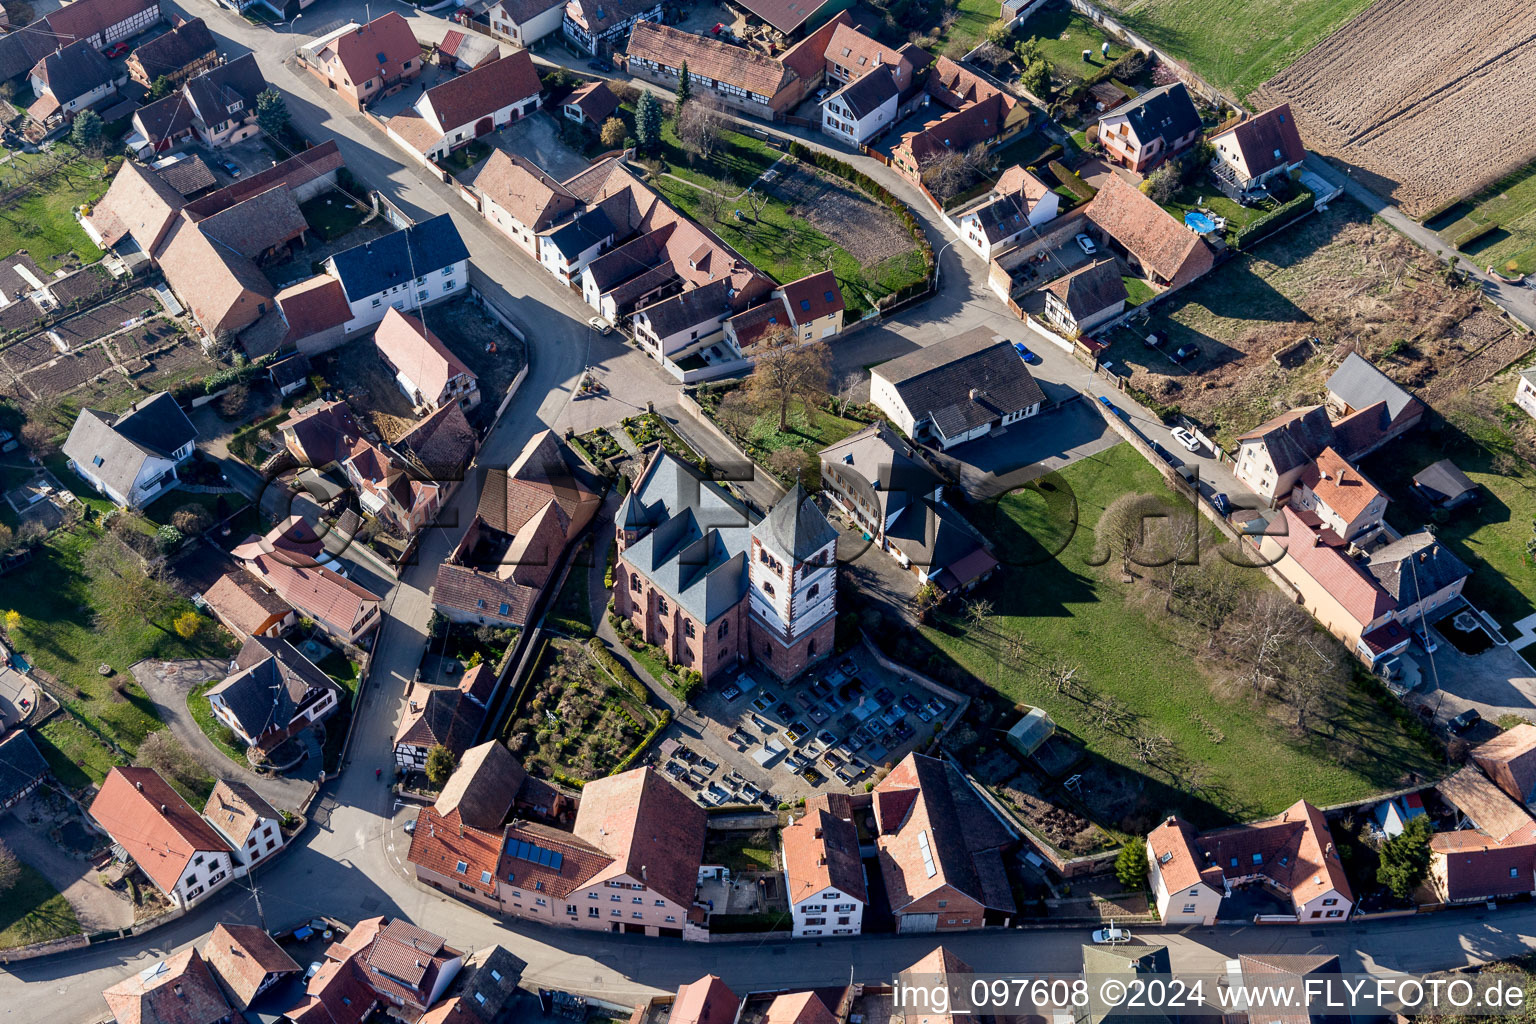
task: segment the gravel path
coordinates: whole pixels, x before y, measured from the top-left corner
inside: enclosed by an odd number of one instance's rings
[[[134,910],[132,903],[99,885],[96,880],[96,874],[89,861],[66,855],[52,841],[47,834],[24,823],[17,812],[0,817],[0,837],[22,861],[37,870],[65,897],[74,911],[84,932],[124,928],[133,924]],[[19,813],[27,804],[16,808]]]

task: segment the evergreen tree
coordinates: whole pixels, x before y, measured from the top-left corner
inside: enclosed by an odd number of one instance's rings
[[[679,82],[676,94],[676,101],[679,112],[691,97],[691,81],[686,59],[684,59],[680,67]]]
[[[280,140],[287,133],[291,118],[283,95],[278,90],[269,87],[258,95],[256,113],[258,125],[265,134],[272,138]]]
[[[1115,861],[1115,874],[1118,882],[1128,891],[1140,891],[1146,887],[1148,878],[1148,867],[1146,843],[1140,839],[1134,839],[1120,850]]]
[[[662,113],[659,103],[651,92],[644,90],[637,104],[635,119],[635,129],[638,147],[642,152],[653,153],[659,145],[661,134]]]
[[[1427,876],[1431,858],[1429,843],[1434,830],[1433,821],[1426,815],[1420,815],[1406,823],[1401,834],[1386,840],[1381,849],[1377,880],[1388,886],[1396,898],[1407,900]]]
[[[101,117],[94,110],[86,109],[76,115],[71,133],[71,142],[79,149],[94,152],[100,145],[103,133],[103,123]]]

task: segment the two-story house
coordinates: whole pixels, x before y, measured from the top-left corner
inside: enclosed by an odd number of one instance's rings
[[[168,31],[139,44],[125,61],[129,76],[147,89],[163,77],[178,89],[184,82],[217,66],[218,58],[217,44],[202,18],[192,18],[174,26]]]
[[[790,822],[781,832],[781,852],[792,924],[794,938],[861,934],[864,910],[869,902],[868,888],[859,852],[859,837],[850,800],[847,794],[824,794],[808,799],[803,816]]]
[[[404,229],[387,234],[327,257],[325,271],[340,282],[352,315],[343,328],[348,335],[380,323],[390,308],[403,311],[417,309],[465,291],[469,253],[450,216],[445,213]]]
[[[662,22],[662,4],[651,0],[567,0],[563,12],[562,28],[568,43],[579,52],[592,56],[604,56],[623,49],[632,27],[639,22]]]
[[[355,644],[380,623],[380,597],[321,563],[339,564],[326,553],[320,541],[310,529],[300,544],[292,541],[293,521],[279,524],[265,536],[251,535],[230,552],[248,572],[302,615],[311,619],[334,637]]]
[[[1098,122],[1098,139],[1111,161],[1139,172],[1149,170],[1193,144],[1200,134],[1202,122],[1185,85],[1181,81],[1149,90],[1104,114]]]
[[[196,130],[203,142],[214,148],[227,147],[255,136],[260,130],[256,122],[258,96],[269,88],[257,65],[254,55],[249,53],[189,79],[183,87],[183,95]]]
[[[1288,175],[1303,164],[1306,153],[1288,104],[1281,104],[1249,117],[1230,128],[1212,135],[1209,141],[1216,151],[1210,163],[1212,177],[1225,194],[1238,201],[1261,193],[1272,179]]]
[[[560,31],[565,14],[565,0],[493,0],[484,10],[493,36],[507,40],[523,48],[528,48],[549,35]],[[469,15],[463,12],[455,17],[464,22],[469,21]]]
[[[871,400],[911,439],[930,442],[945,450],[1037,415],[1045,401],[1044,393],[1010,342],[990,328],[980,326],[871,368]]]
[[[284,639],[255,635],[246,641],[229,665],[229,676],[206,693],[214,717],[229,728],[243,744],[269,748],[331,714],[339,705],[339,687],[295,647]]]
[[[263,928],[257,925],[228,924],[220,921],[214,928],[203,948],[203,957],[232,1003],[239,1009],[248,1009],[259,996],[276,986],[300,974],[301,968]]]
[[[195,427],[169,393],[162,392],[140,401],[118,416],[82,408],[63,447],[71,469],[101,494],[123,507],[141,508],[181,483],[176,470],[193,456],[197,434]]]
[[[1290,495],[1290,505],[1296,509],[1315,513],[1321,521],[1321,527],[1332,531],[1345,542],[1352,542],[1379,528],[1389,499],[1361,472],[1350,464],[1331,447],[1325,447],[1315,460],[1304,469]]]
[[[1045,288],[1045,322],[1071,338],[1088,331],[1123,312],[1128,295],[1116,260],[1110,259],[1091,263],[1051,282]]]
[[[234,878],[234,861],[229,847],[199,814],[152,768],[115,766],[109,771],[89,809],[90,816],[176,907],[190,907]]]
[[[303,64],[353,107],[360,110],[376,100],[398,93],[420,74],[423,62],[420,48],[409,25],[399,12],[391,11],[362,25],[354,22],[314,40],[302,50]]]
[[[979,204],[958,212],[960,239],[985,260],[991,260],[994,254],[1012,246],[1035,229],[1056,218],[1059,212],[1059,196],[1027,168],[1016,165],[1003,171],[990,193]]]
[[[97,106],[115,96],[127,76],[121,73],[88,41],[76,41],[60,48],[36,63],[30,72],[29,81],[36,99],[27,110],[33,124],[48,127],[72,120],[79,111]]]
[[[1536,420],[1536,368],[1520,371],[1514,397],[1515,404]]]
[[[385,131],[409,154],[423,163],[445,158],[448,154],[535,111],[540,104],[542,84],[528,51],[520,50],[444,82],[424,92],[412,108],[389,119]]]
[[[374,335],[375,346],[381,359],[394,374],[397,385],[419,415],[426,415],[456,401],[466,412],[479,404],[480,392],[476,375],[419,319],[392,307],[387,310]]]
[[[103,990],[102,994],[113,1021],[139,1023],[174,1021],[178,1024],[237,1024],[243,1018],[232,1010],[206,962],[195,947],[189,948],[139,969],[122,981]]]
[[[539,260],[541,234],[579,207],[580,201],[563,185],[524,158],[496,149],[479,167],[468,186],[479,199],[481,214],[496,228],[533,259]]]
[[[270,858],[284,843],[280,814],[269,803],[243,782],[218,780],[204,808],[203,817],[232,849],[235,877],[245,877],[258,862]]]

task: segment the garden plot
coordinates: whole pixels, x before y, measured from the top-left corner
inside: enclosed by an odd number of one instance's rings
[[[119,331],[133,321],[159,311],[158,300],[152,291],[142,290],[96,307],[66,320],[52,329],[71,349]]]
[[[864,267],[869,268],[890,259],[906,256],[913,248],[911,236],[891,212],[848,184],[803,165],[782,177],[773,189],[790,207],[790,215],[803,218],[838,244]]]
[[[1176,407],[1215,432],[1219,442],[1229,445],[1236,435],[1288,409],[1320,401],[1338,353],[1346,346],[1362,352],[1398,382],[1422,392],[1430,403],[1479,381],[1529,346],[1483,303],[1476,289],[1448,287],[1438,261],[1349,201],[1335,201],[1328,210],[1306,219],[1252,252],[1229,262],[1160,305],[1147,323],[1103,335],[1112,347],[1106,357],[1131,374],[1130,383],[1163,407]],[[1200,358],[1180,368],[1163,353],[1191,342],[1201,347]],[[1280,366],[1274,354],[1310,337],[1320,341]],[[1165,331],[1169,339],[1160,350],[1146,348],[1141,341],[1153,329]]]
[[[13,374],[18,375],[47,363],[61,354],[60,350],[45,333],[38,333],[7,346],[0,355],[7,369]]]
[[[92,344],[86,348],[59,358],[51,364],[32,371],[22,377],[23,386],[28,389],[43,403],[64,395],[87,381],[109,371],[115,372],[111,358],[102,345]]]
[[[635,751],[652,731],[657,719],[642,701],[615,682],[589,655],[581,643],[551,638],[534,667],[522,709],[508,732],[507,744],[533,772],[558,779],[582,782],[607,776]]]
[[[371,333],[355,339],[321,357],[315,364],[315,370],[333,387],[357,415],[387,441],[392,442],[410,430],[416,421],[411,403],[400,390],[393,374],[382,361]]]
[[[1468,194],[1536,159],[1536,106],[1505,102],[1536,77],[1536,7],[1525,0],[1493,0],[1475,5],[1442,0],[1380,0],[1253,93],[1256,109],[1290,101],[1304,140],[1312,148],[1352,165],[1355,178],[1396,199],[1407,213],[1418,214]]]

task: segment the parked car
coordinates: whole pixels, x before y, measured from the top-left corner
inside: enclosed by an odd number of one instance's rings
[[[233,178],[239,178],[242,172],[240,168],[230,160],[226,159],[219,162],[220,167]]]
[[[1041,363],[1041,358],[1033,352],[1021,342],[1013,342],[1014,349],[1023,361],[1030,365],[1035,365]]]
[[[1092,934],[1092,941],[1096,944],[1116,945],[1130,942],[1131,936],[1128,930],[1117,927],[1111,922],[1110,926],[1096,930]]]
[[[1168,339],[1167,333],[1156,329],[1145,336],[1144,343],[1147,347],[1156,348],[1161,347]]]
[[[1192,453],[1198,452],[1203,446],[1191,431],[1183,427],[1174,427],[1171,432],[1172,438],[1180,445]]]
[[[1097,246],[1089,236],[1085,234],[1077,234],[1075,240],[1085,254],[1090,256],[1095,254],[1097,250]]]
[[[1480,712],[1475,709],[1468,709],[1452,719],[1449,724],[1451,731],[1458,734],[1467,731],[1481,722],[1482,718]]]
[[[1222,492],[1217,492],[1211,496],[1211,503],[1217,512],[1224,517],[1229,516],[1231,509],[1229,498]]]
[[[613,329],[611,324],[604,318],[599,316],[593,316],[588,322],[590,327],[601,335],[605,336],[611,333]]]
[[[127,55],[130,51],[129,45],[125,42],[120,42],[114,44],[104,51],[104,56],[110,59],[117,59]]]
[[[404,823],[403,832],[407,835],[413,835],[416,829],[417,819],[413,818]]]
[[[1424,628],[1418,627],[1413,630],[1415,638],[1427,653],[1434,654],[1438,648],[1438,644],[1433,638],[1429,636]]]
[[[599,72],[612,72],[614,69],[612,65],[599,60],[593,60],[588,62],[589,69]]]
[[[1199,355],[1200,351],[1199,347],[1193,343],[1189,343],[1179,348],[1170,358],[1176,363],[1181,364]]]

